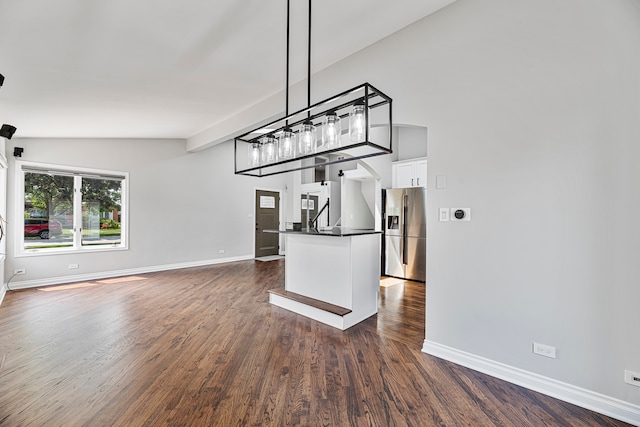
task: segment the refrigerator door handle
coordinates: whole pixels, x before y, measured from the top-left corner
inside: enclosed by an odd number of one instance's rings
[[[404,193],[403,198],[403,217],[402,240],[402,262],[404,265],[408,264],[407,259],[407,221],[408,199],[408,195]]]

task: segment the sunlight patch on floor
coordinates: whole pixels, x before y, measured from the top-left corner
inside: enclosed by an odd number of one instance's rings
[[[42,288],[38,288],[38,290],[47,292],[61,290],[65,290],[83,288],[91,287],[96,286],[100,284],[112,284],[143,280],[147,280],[147,278],[142,276],[126,276],[124,277],[120,277],[109,279],[98,280],[93,282],[82,282],[63,285],[46,286]]]
[[[146,277],[138,276],[124,276],[126,277],[121,277],[109,279],[99,280],[95,282],[99,283],[104,284],[109,284],[127,282],[132,281],[147,280],[147,278]]]
[[[380,286],[385,288],[404,283],[404,280],[402,279],[391,277],[382,277],[380,281]]]
[[[79,283],[76,283],[65,285],[49,286],[41,288],[38,288],[38,290],[47,292],[61,290],[66,290],[70,289],[83,288],[95,286],[97,285],[97,283],[87,282],[83,282]]]

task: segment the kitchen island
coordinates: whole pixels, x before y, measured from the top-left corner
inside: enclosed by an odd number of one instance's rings
[[[267,232],[285,233],[286,237],[285,288],[270,290],[270,303],[329,325],[342,330],[346,329],[377,313],[380,276],[380,231],[339,227],[298,231],[284,230],[272,230]]]

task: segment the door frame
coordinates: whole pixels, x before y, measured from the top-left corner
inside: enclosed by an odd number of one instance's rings
[[[255,231],[257,216],[256,195],[257,191],[265,191],[278,193],[279,197],[279,222],[281,227],[283,223],[283,190],[263,187],[254,187],[253,196],[253,211],[252,218],[253,220],[251,224],[252,226],[252,248],[253,256],[256,257],[256,239],[255,237],[256,233]],[[284,235],[279,233],[279,238],[278,242],[279,246],[278,252],[280,255],[284,255]]]

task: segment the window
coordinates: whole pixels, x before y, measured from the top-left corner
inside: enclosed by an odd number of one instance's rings
[[[128,182],[128,173],[65,167],[25,162],[16,162],[19,213],[18,218],[24,217],[23,223],[18,224],[18,254],[45,253],[55,253],[72,251],[127,249],[126,197]]]

